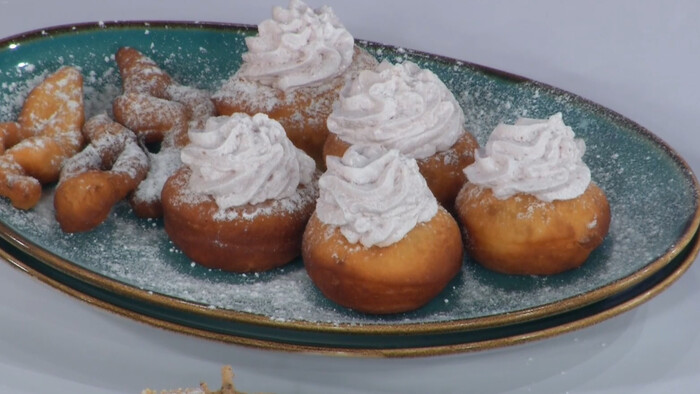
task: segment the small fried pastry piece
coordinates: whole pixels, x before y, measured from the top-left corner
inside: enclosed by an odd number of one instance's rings
[[[178,170],[182,165],[180,158],[180,151],[189,142],[188,133],[189,127],[177,127],[165,135],[157,152],[146,151],[150,164],[147,176],[136,188],[129,198],[129,203],[137,216],[143,218],[157,218],[162,216],[163,212],[161,200],[161,193],[166,180]]]
[[[37,179],[26,175],[24,169],[10,156],[0,156],[0,195],[9,199],[15,208],[28,210],[35,206],[41,197],[42,191],[42,187],[40,183]]]
[[[188,86],[172,83],[166,90],[165,97],[172,101],[184,105],[186,112],[186,116],[189,121],[188,128],[199,129],[204,127],[207,119],[215,115],[216,111],[213,103],[208,92]]]
[[[136,49],[128,47],[123,47],[118,50],[115,58],[122,77],[123,94],[115,99],[113,103],[114,116],[117,121],[133,131],[148,143],[161,142],[168,133],[180,131],[191,126],[188,122],[193,122],[193,126],[202,127],[207,118],[215,114],[215,108],[208,92],[188,86],[182,85],[176,82],[151,59]]]
[[[149,171],[145,179],[141,182],[130,196],[129,201],[130,205],[137,216],[141,218],[160,218],[163,214],[163,209],[161,197],[163,187],[168,178],[174,174],[183,166],[180,157],[180,148],[171,146],[161,146],[161,150],[156,153],[147,152],[150,163]]]
[[[165,91],[172,83],[171,77],[160,68],[154,61],[137,50],[129,47],[122,47],[116,52],[115,59],[119,68],[124,92],[140,93],[161,98],[165,97]]]
[[[53,135],[69,130],[73,131],[77,126],[78,132],[84,123],[83,102],[83,79],[79,70],[73,67],[63,67],[48,76],[37,86],[33,89],[27,97],[18,118],[18,122],[25,131],[34,135]]]
[[[64,232],[81,232],[93,229],[105,220],[115,203],[123,199],[144,179],[148,170],[148,157],[138,144],[134,133],[103,114],[91,118],[85,125],[85,134],[90,137],[90,144],[82,151],[66,161],[62,170],[60,180],[55,192],[54,198],[55,216]]]
[[[513,125],[499,124],[494,130],[485,146],[476,154],[476,161],[465,169],[468,181],[457,196],[456,210],[463,227],[467,252],[484,267],[503,273],[523,275],[550,275],[573,269],[583,264],[593,250],[601,244],[608,232],[611,218],[610,207],[604,192],[592,181],[589,169],[582,159],[585,149],[584,140],[575,137],[573,130],[564,124],[561,112],[546,119],[520,119]]]
[[[134,93],[128,92],[115,98],[113,105],[114,117],[119,123],[138,134],[146,144],[161,142],[168,133],[180,133],[188,128],[188,120],[185,105],[142,93]]]
[[[0,154],[4,153],[5,150],[17,144],[22,140],[34,135],[32,131],[28,128],[24,128],[17,122],[5,122],[0,124]]]
[[[84,122],[84,109],[82,76],[78,70],[72,67],[64,67],[49,76],[31,91],[25,101],[16,124],[2,127],[8,132],[4,133],[6,146],[15,143],[0,156],[0,195],[9,198],[14,206],[21,209],[30,209],[37,203],[41,195],[41,185],[57,181],[63,162],[81,149],[84,143],[84,138],[81,129]],[[21,137],[27,137],[18,142]]]
[[[188,143],[187,131],[191,129],[203,128],[207,119],[215,114],[215,108],[208,92],[177,83],[151,59],[134,48],[124,47],[118,50],[116,58],[123,81],[123,94],[113,101],[113,111],[116,120],[136,133],[147,144],[160,143],[157,152],[147,152],[151,164],[148,174],[131,196],[129,200],[136,215],[145,218],[153,218],[162,216],[161,191],[165,182],[182,164],[179,157],[179,150]]]

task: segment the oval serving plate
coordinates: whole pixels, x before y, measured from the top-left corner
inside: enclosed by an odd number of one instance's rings
[[[39,205],[30,211],[14,210],[6,200],[0,201],[0,232],[4,258],[65,291],[113,311],[166,328],[217,339],[268,348],[362,354],[403,355],[433,354],[491,347],[550,335],[583,326],[628,309],[662,290],[689,267],[698,251],[694,236],[700,222],[697,179],[682,158],[649,131],[610,110],[553,87],[461,61],[369,42],[358,42],[376,56],[393,62],[410,60],[434,71],[452,90],[465,111],[467,126],[482,144],[499,121],[511,122],[520,116],[543,117],[562,111],[566,123],[588,144],[584,159],[611,202],[612,220],[609,236],[580,269],[549,277],[501,275],[484,269],[466,257],[463,269],[443,293],[426,306],[414,312],[391,316],[370,316],[351,312],[325,299],[306,276],[301,259],[268,273],[242,275],[206,269],[191,262],[170,243],[160,221],[136,219],[125,202],[117,205],[109,219],[97,229],[83,234],[63,234],[53,216],[52,189],[47,188]],[[112,100],[120,91],[120,81],[113,55],[120,46],[132,46],[147,54],[180,82],[213,91],[239,66],[245,47],[244,38],[257,32],[252,26],[192,23],[131,22],[86,24],[52,28],[11,37],[0,42],[0,121],[14,120],[28,91],[50,72],[63,65],[79,66],[85,78],[86,116],[110,110]]]

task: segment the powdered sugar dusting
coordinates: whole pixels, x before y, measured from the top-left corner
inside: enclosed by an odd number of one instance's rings
[[[150,164],[149,171],[145,179],[139,185],[134,192],[132,198],[137,204],[144,203],[149,204],[160,200],[161,191],[167,179],[177,171],[181,166],[180,153],[179,149],[171,148],[164,148],[156,153],[148,153]]]
[[[40,72],[35,72],[35,66],[31,71],[18,67],[17,71],[8,70],[3,73],[6,80],[9,77],[19,78],[19,81],[5,82],[0,83],[0,99],[3,104],[0,107],[0,121],[7,121],[14,120],[22,107],[24,101],[31,90],[45,79],[50,72],[49,70],[43,70]]]
[[[306,121],[313,128],[318,127],[318,123],[325,124],[326,118],[331,111],[335,95],[331,93],[340,89],[347,79],[351,79],[362,70],[376,65],[376,60],[369,54],[356,48],[352,63],[345,73],[326,83],[306,86],[287,92],[283,92],[276,88],[245,79],[237,72],[233,73],[215,92],[212,96],[213,100],[227,106],[238,108],[242,107],[249,112],[266,112],[277,111],[281,108],[293,107],[293,103],[300,101],[311,101],[310,105],[305,108],[294,111],[284,117],[283,124],[289,124],[295,127],[302,127]]]
[[[236,206],[229,208],[221,208],[213,214],[213,219],[219,221],[229,221],[237,219],[252,221],[261,216],[268,216],[272,215],[276,216],[296,213],[314,203],[318,196],[318,178],[320,174],[316,171],[308,182],[304,184],[299,184],[295,191],[291,196],[269,200],[256,204],[247,204],[243,206]],[[182,205],[197,205],[211,200],[210,196],[188,187],[186,177],[174,179],[175,184],[180,192],[172,202],[175,206]]]

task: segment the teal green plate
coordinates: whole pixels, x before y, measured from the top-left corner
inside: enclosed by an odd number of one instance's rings
[[[367,354],[402,355],[437,353],[496,346],[520,339],[537,337],[603,316],[645,297],[651,288],[659,291],[688,267],[698,251],[693,238],[700,222],[697,179],[681,157],[652,133],[620,115],[570,93],[539,83],[465,62],[366,41],[357,42],[376,56],[394,61],[411,60],[436,72],[453,92],[466,112],[467,128],[483,143],[497,122],[510,122],[521,116],[544,117],[562,111],[565,120],[587,144],[585,159],[596,181],[606,193],[611,204],[612,220],[609,236],[580,269],[548,277],[504,275],[485,270],[465,256],[463,269],[443,293],[418,311],[390,316],[373,316],[352,312],[325,299],[307,277],[300,259],[272,272],[243,275],[207,269],[190,262],[169,240],[160,221],[135,218],[127,203],[119,203],[105,223],[87,234],[63,234],[54,218],[51,187],[46,188],[40,204],[30,211],[15,210],[6,200],[0,201],[0,233],[5,258],[68,293],[139,320],[187,333],[267,348]],[[77,65],[84,75],[87,117],[110,109],[112,100],[120,91],[120,77],[113,57],[120,46],[132,46],[149,55],[179,82],[214,91],[238,68],[245,48],[244,38],[257,32],[251,26],[192,23],[130,23],[86,24],[45,29],[11,37],[0,42],[0,121],[14,120],[28,91],[50,72],[63,65]]]

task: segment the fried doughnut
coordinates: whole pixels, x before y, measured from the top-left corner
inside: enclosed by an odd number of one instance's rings
[[[341,305],[366,313],[385,314],[409,311],[419,308],[438,295],[459,271],[462,264],[462,244],[457,223],[445,209],[440,207],[435,217],[429,222],[418,225],[401,240],[387,247],[380,248],[376,247],[367,248],[349,243],[337,228],[323,223],[314,214],[307,225],[303,241],[303,260],[307,271],[312,280],[325,296]]]
[[[328,131],[326,120],[333,108],[333,104],[347,80],[354,78],[361,70],[374,67],[378,61],[367,51],[354,44],[354,39],[329,7],[313,9],[301,1],[290,2],[288,9],[275,7],[271,18],[260,23],[257,36],[246,38],[247,52],[242,54],[243,64],[213,96],[219,116],[241,112],[249,114],[264,113],[282,124],[290,140],[313,158],[320,169],[326,168],[321,154]]]
[[[597,185],[591,183],[583,194],[573,199],[544,202],[529,194],[521,194],[505,199],[497,199],[490,189],[467,183],[458,196],[456,204],[459,220],[463,224],[467,251],[477,261],[486,268],[503,273],[525,275],[550,275],[576,268],[585,262],[591,252],[602,243],[608,231],[611,218],[609,205],[604,193]]]
[[[16,124],[6,124],[2,127],[3,147],[12,146],[0,156],[0,195],[9,198],[14,206],[21,209],[30,209],[36,204],[41,196],[41,185],[57,181],[64,161],[78,152],[85,142],[81,130],[84,120],[83,86],[81,73],[73,67],[64,67],[49,76],[28,94]]]
[[[421,172],[439,203],[449,210],[453,209],[455,197],[466,180],[463,169],[474,161],[474,153],[478,146],[477,140],[464,126],[464,113],[454,95],[436,74],[409,61],[393,64],[385,60],[374,68],[361,71],[358,77],[349,82],[341,91],[327,122],[330,133],[324,145],[324,157],[329,155],[342,156],[348,146],[356,144],[378,144],[390,149],[397,149],[403,154],[417,160]]]
[[[314,158],[319,168],[325,168],[322,155],[324,143],[329,134],[326,122],[328,115],[332,112],[333,104],[345,82],[362,69],[372,67],[376,64],[376,59],[366,51],[356,48],[354,61],[346,73],[320,86],[303,87],[288,92],[247,80],[236,73],[213,97],[217,112],[221,115],[228,115],[238,112],[243,112],[252,115],[259,112],[267,113],[270,117],[280,122],[284,127],[290,139],[298,147]]]
[[[61,172],[61,177],[54,196],[54,204],[57,220],[64,232],[81,232],[93,229],[105,220],[114,204],[123,199],[144,179],[148,170],[148,158],[137,142],[136,136],[132,131],[113,121],[106,115],[97,115],[84,124],[85,134],[90,137],[90,144],[82,151],[66,161]]]
[[[166,180],[181,166],[179,150],[188,143],[187,131],[191,129],[203,127],[207,119],[215,114],[215,108],[208,92],[177,83],[152,60],[134,48],[124,47],[118,50],[116,58],[123,81],[123,94],[113,101],[113,112],[116,120],[133,131],[147,144],[160,143],[159,149],[156,153],[147,152],[151,164],[148,174],[131,195],[130,203],[137,216],[147,218],[162,217],[162,208],[160,200],[161,191]]]
[[[419,308],[440,293],[457,274],[462,266],[463,248],[458,224],[445,208],[438,204],[420,173],[414,159],[400,155],[398,150],[384,151],[382,147],[353,145],[342,158],[329,157],[328,168],[319,181],[320,194],[314,214],[307,225],[303,237],[302,252],[305,268],[313,282],[325,296],[339,304],[362,312],[380,314],[404,312]]]
[[[241,113],[228,117],[216,117],[209,120],[204,131],[190,133],[191,143],[182,150],[183,166],[167,180],[162,190],[164,229],[175,245],[193,261],[206,267],[238,272],[264,271],[286,264],[300,254],[302,236],[307,222],[314,209],[317,195],[317,174],[313,160],[289,141],[281,125],[262,113],[252,117]]]
[[[222,211],[211,196],[193,196],[187,185],[193,172],[184,165],[174,175],[167,179],[162,192],[165,230],[172,241],[191,259],[202,266],[236,272],[257,272],[266,271],[286,264],[300,254],[302,236],[307,222],[313,211],[317,194],[316,189],[307,185],[299,185],[294,197],[283,200],[267,200],[261,203],[228,208]]]
[[[502,273],[524,275],[550,275],[573,269],[584,263],[592,251],[602,243],[608,232],[611,219],[610,207],[604,191],[592,181],[590,169],[582,160],[585,150],[584,140],[575,137],[573,130],[564,124],[561,112],[546,119],[519,118],[514,125],[500,124],[493,130],[486,145],[477,153],[475,162],[464,170],[468,180],[458,195],[455,204],[458,217],[462,225],[467,250],[474,259],[485,267]]]

